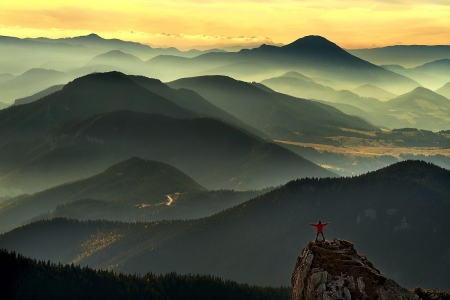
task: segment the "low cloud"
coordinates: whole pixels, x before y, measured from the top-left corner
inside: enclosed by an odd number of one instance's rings
[[[194,40],[198,40],[221,41],[230,41],[253,42],[258,42],[271,41],[271,39],[267,37],[259,36],[225,36],[217,35],[195,34],[188,34],[180,33],[182,34],[166,33],[159,33],[155,36],[163,37],[176,38]]]

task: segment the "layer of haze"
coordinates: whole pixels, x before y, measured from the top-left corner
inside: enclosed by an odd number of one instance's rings
[[[164,1],[134,0],[126,1],[112,0],[106,1],[68,0],[63,2],[54,0],[42,1],[23,0],[18,2],[2,1],[0,5],[0,35],[23,37],[36,37],[43,36],[54,38],[83,35],[95,32],[106,38],[116,38],[162,46],[174,46],[182,49],[202,45],[260,43],[272,41],[278,43],[288,43],[297,38],[312,33],[326,37],[345,48],[367,48],[398,44],[447,44],[450,39],[450,2],[446,0],[396,0],[392,1],[380,0],[363,0],[359,1],[343,0],[325,0],[321,1],[301,0],[286,0],[282,1],[262,0],[231,1],[219,0],[192,0],[184,1],[170,0]]]

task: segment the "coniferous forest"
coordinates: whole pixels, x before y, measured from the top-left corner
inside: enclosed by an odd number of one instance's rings
[[[187,300],[194,299],[198,300],[207,299],[267,300],[272,299],[286,300],[290,299],[290,289],[286,287],[261,287],[242,284],[208,275],[181,275],[174,273],[169,273],[165,275],[157,275],[150,273],[140,276],[118,273],[106,270],[95,270],[88,267],[83,267],[66,264],[65,265],[31,259],[15,253],[1,250],[0,255],[0,270],[2,281],[2,299],[41,299],[45,300],[60,299],[150,299],[154,300],[173,299]]]
[[[450,159],[450,0],[322,0],[292,0],[86,1],[0,1],[0,300],[107,299],[194,300],[306,300],[355,299],[450,300]],[[331,251],[325,260],[306,246],[324,244],[320,251]]]

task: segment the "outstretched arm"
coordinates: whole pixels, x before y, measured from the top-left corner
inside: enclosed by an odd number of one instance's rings
[[[317,224],[310,223],[311,226],[315,226],[316,228]]]
[[[329,224],[329,222],[327,222],[322,225],[325,226]]]

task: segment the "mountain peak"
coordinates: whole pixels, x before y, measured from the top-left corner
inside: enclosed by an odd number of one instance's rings
[[[409,94],[415,95],[419,95],[423,97],[431,98],[438,97],[442,97],[433,91],[424,87],[422,87],[420,86],[411,91]]]
[[[315,35],[310,35],[298,39],[295,41],[283,47],[305,47],[309,46],[322,47],[327,46],[325,47],[340,48],[336,44],[321,36]]]
[[[111,71],[109,72],[96,72],[88,74],[84,76],[80,77],[77,78],[67,85],[68,86],[72,85],[75,83],[83,82],[87,82],[92,80],[99,81],[99,80],[106,81],[112,81],[110,82],[119,81],[130,81],[126,74],[123,73],[118,71]]]
[[[90,34],[83,37],[85,37],[91,39],[102,39],[100,36],[94,33],[92,33]]]
[[[310,241],[303,250],[301,255],[298,259],[291,279],[292,285],[292,300],[299,300],[328,299],[403,299],[416,300],[420,299],[417,295],[400,286],[394,281],[389,279],[374,267],[373,263],[368,260],[365,255],[359,255],[351,242],[334,238],[333,241],[315,242]]]

